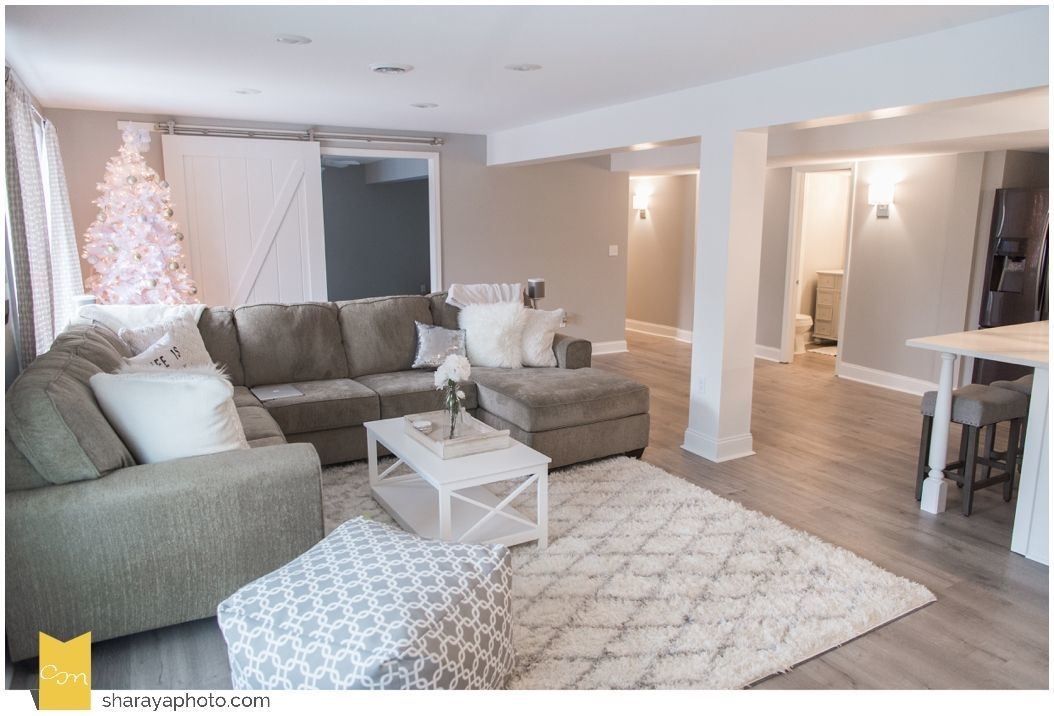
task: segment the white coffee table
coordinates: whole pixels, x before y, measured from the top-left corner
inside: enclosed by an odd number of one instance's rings
[[[534,540],[544,549],[547,545],[547,487],[550,458],[516,441],[509,448],[443,460],[404,432],[404,418],[365,422],[371,494],[402,527],[423,537],[461,542],[498,543],[510,546]],[[533,520],[511,506],[513,500],[533,485],[536,492],[537,509]],[[383,472],[378,471],[378,442],[393,453],[398,460]],[[505,481],[519,482],[507,496],[499,497],[486,486]],[[412,472],[398,472],[403,465]]]

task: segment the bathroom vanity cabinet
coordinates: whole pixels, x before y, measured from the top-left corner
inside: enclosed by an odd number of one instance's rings
[[[844,270],[822,270],[817,272],[817,284],[815,302],[815,312],[813,330],[813,338],[836,341],[840,339],[838,334],[841,302],[841,293],[843,289]]]

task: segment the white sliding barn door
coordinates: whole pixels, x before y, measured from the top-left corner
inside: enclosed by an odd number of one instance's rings
[[[186,237],[186,247],[193,277],[197,283],[199,300],[210,305],[235,306],[248,303],[327,300],[320,157],[318,142],[167,135],[162,136],[165,176],[172,189],[174,216]]]

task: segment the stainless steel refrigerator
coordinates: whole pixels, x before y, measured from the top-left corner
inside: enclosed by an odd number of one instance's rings
[[[1011,325],[1048,319],[1048,289],[1049,195],[1047,189],[999,189],[996,195],[979,320],[980,328]],[[1011,380],[1031,372],[1029,368],[991,361],[977,360],[974,369],[974,382],[987,384],[995,380]]]

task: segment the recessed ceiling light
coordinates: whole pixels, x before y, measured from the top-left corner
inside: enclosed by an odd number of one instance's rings
[[[239,88],[232,91],[236,94],[243,95],[256,95],[261,94],[261,90],[253,88]]]
[[[517,64],[510,64],[505,66],[505,69],[517,72],[527,72],[536,71],[542,69],[541,65],[530,63],[521,63]]]
[[[423,109],[431,109],[440,107],[437,103],[428,102],[422,102],[418,103],[413,103],[409,106],[416,108]]]
[[[279,33],[274,36],[274,39],[277,43],[291,45],[304,45],[309,44],[313,41],[311,38],[301,35],[285,33]]]
[[[397,75],[404,74],[413,70],[413,66],[408,64],[386,63],[376,63],[370,65],[369,69],[376,73],[388,75]]]

